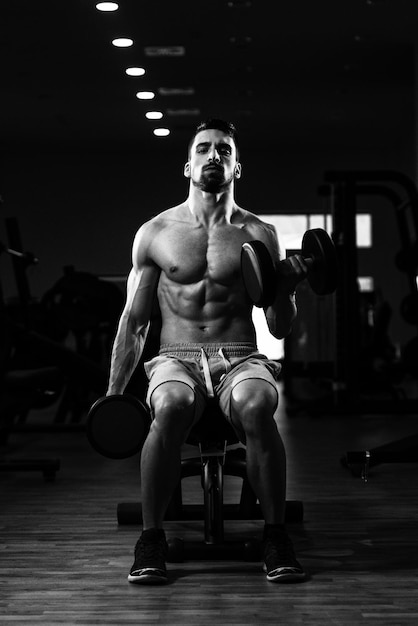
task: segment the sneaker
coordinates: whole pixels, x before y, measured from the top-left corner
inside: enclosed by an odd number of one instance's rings
[[[267,574],[267,581],[278,583],[303,581],[307,578],[307,574],[297,560],[294,551],[292,543],[286,532],[277,532],[268,534],[264,541],[264,570]]]
[[[168,582],[166,566],[165,562],[168,550],[168,546],[166,540],[164,531],[156,529],[151,529],[143,532],[135,547],[135,560],[128,576],[129,582],[143,584],[164,584]]]

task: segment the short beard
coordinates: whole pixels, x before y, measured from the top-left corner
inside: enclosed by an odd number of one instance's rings
[[[198,188],[202,191],[209,193],[220,193],[228,187],[233,180],[233,175],[228,180],[224,180],[223,176],[223,172],[219,171],[219,175],[217,172],[214,176],[214,172],[207,173],[203,171],[200,178],[198,181],[192,180],[193,185]]]

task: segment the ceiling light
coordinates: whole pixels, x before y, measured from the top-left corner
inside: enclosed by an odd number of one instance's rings
[[[125,71],[127,75],[132,76],[141,76],[145,74],[145,69],[141,67],[130,67],[125,70]]]
[[[153,130],[154,135],[162,137],[168,136],[170,134],[170,130],[166,128],[157,128]]]
[[[136,93],[136,96],[138,99],[145,100],[153,99],[155,97],[155,93],[150,91],[141,91]]]
[[[112,44],[116,47],[121,47],[121,48],[133,46],[133,40],[129,38],[117,38],[113,40],[112,39]]]
[[[98,2],[100,3],[96,4],[96,8],[100,11],[107,12],[111,12],[115,11],[119,8],[117,3],[113,2]]]
[[[163,117],[163,113],[159,111],[150,111],[145,114],[145,115],[147,119],[156,120],[156,119],[160,119]]]

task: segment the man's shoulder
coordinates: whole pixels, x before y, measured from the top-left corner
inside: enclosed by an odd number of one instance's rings
[[[244,226],[250,229],[254,230],[258,232],[263,232],[267,234],[274,235],[276,231],[273,225],[263,220],[256,214],[248,210],[244,209],[240,207],[237,207],[240,215],[240,220]]]
[[[159,235],[164,233],[169,228],[173,226],[173,222],[179,222],[183,221],[182,215],[184,214],[184,209],[182,204],[162,211],[149,219],[140,226],[135,235],[133,249],[134,247],[134,253],[137,257],[150,255],[155,243],[159,237]]]
[[[155,232],[163,228],[171,222],[180,220],[182,215],[184,212],[184,205],[179,205],[166,209],[151,217],[140,226],[137,233],[144,235],[155,234]]]
[[[142,229],[150,231],[154,231],[163,228],[174,221],[181,221],[185,213],[185,203],[177,205],[164,210],[152,217],[146,222],[142,225]]]

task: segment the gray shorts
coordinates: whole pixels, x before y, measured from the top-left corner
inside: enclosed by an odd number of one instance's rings
[[[240,382],[252,379],[264,380],[273,386],[277,394],[277,387],[276,383],[282,366],[276,361],[270,360],[264,355],[259,353],[253,343],[233,342],[234,343],[186,344],[162,344],[158,355],[144,364],[145,371],[149,381],[147,396],[147,403],[152,411],[151,401],[152,395],[156,388],[167,382],[181,382],[187,385],[193,390],[195,397],[195,403],[196,419],[202,414],[208,398],[214,396],[218,399],[219,405],[226,418],[231,422],[231,411],[230,402],[232,390]]]

